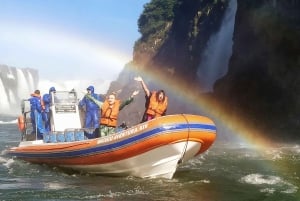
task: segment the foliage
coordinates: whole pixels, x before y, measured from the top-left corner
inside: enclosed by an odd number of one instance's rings
[[[178,1],[176,0],[153,0],[149,3],[145,4],[144,8],[144,12],[141,15],[138,21],[139,32],[141,33],[143,38],[147,38],[158,31],[163,30],[167,23],[173,20],[174,18],[174,7]]]

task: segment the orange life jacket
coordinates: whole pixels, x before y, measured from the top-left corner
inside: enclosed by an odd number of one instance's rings
[[[113,127],[116,127],[117,125],[117,120],[119,112],[120,102],[120,100],[115,100],[115,103],[114,103],[111,108],[107,100],[105,100],[101,108],[101,119],[100,123],[101,125],[105,125]]]
[[[23,132],[25,128],[25,120],[23,115],[20,115],[18,118],[18,125],[19,131]]]
[[[159,117],[163,115],[167,108],[168,99],[165,95],[165,98],[163,102],[159,102],[156,98],[157,91],[153,91],[151,95],[149,105],[147,109],[146,113],[155,117]]]

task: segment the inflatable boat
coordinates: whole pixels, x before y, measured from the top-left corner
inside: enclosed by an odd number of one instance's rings
[[[22,132],[22,139],[18,146],[10,148],[6,153],[10,156],[32,163],[43,164],[73,170],[77,172],[103,175],[120,176],[132,176],[144,178],[166,178],[171,179],[179,166],[182,164],[204,152],[212,145],[216,138],[216,127],[212,120],[207,117],[189,114],[180,114],[163,116],[125,129],[120,129],[115,133],[108,136],[95,138],[91,139],[87,137],[91,131],[88,129],[82,128],[76,95],[76,93],[70,92],[60,97],[67,97],[66,100],[53,101],[51,122],[52,126],[52,131],[41,140],[34,137],[27,124],[26,111],[22,111],[25,121]]]

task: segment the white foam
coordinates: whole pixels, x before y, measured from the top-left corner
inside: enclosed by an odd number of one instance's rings
[[[206,184],[211,182],[209,181],[211,180],[200,180],[201,183],[206,183]]]
[[[17,119],[9,121],[1,121],[0,119],[0,124],[16,124],[17,123]]]
[[[10,168],[14,162],[14,160],[12,159],[7,159],[3,165],[8,168]]]
[[[66,188],[70,188],[70,186],[56,182],[47,182],[49,183],[45,183],[44,186],[45,189],[54,190],[61,190]]]
[[[298,191],[298,187],[288,182],[283,180],[278,176],[267,175],[257,174],[250,174],[246,176],[245,176],[240,179],[240,182],[255,185],[260,185],[264,186],[265,188],[261,189],[260,192],[273,193],[275,192],[277,188],[273,188],[272,186],[276,186],[281,190],[277,190],[280,191],[282,193],[286,193],[288,194],[295,193]],[[267,184],[269,187],[265,187]]]
[[[0,157],[0,163],[6,163],[7,161],[7,159],[2,157]]]
[[[273,160],[283,159],[281,158],[283,158],[282,155],[283,155],[282,151],[281,151],[277,149],[274,149],[267,151],[267,154],[272,157],[270,158]]]
[[[259,174],[251,174],[246,176],[245,176],[241,178],[241,182],[247,183],[250,184],[259,184],[257,185],[264,184],[277,184],[282,181],[280,177],[276,176],[266,176]]]
[[[260,192],[272,194],[276,191],[274,188],[263,188],[265,189],[261,189]]]

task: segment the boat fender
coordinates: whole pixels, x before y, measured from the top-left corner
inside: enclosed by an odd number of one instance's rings
[[[24,116],[22,115],[21,114],[18,118],[18,125],[19,131],[24,131],[25,127],[25,125]]]

